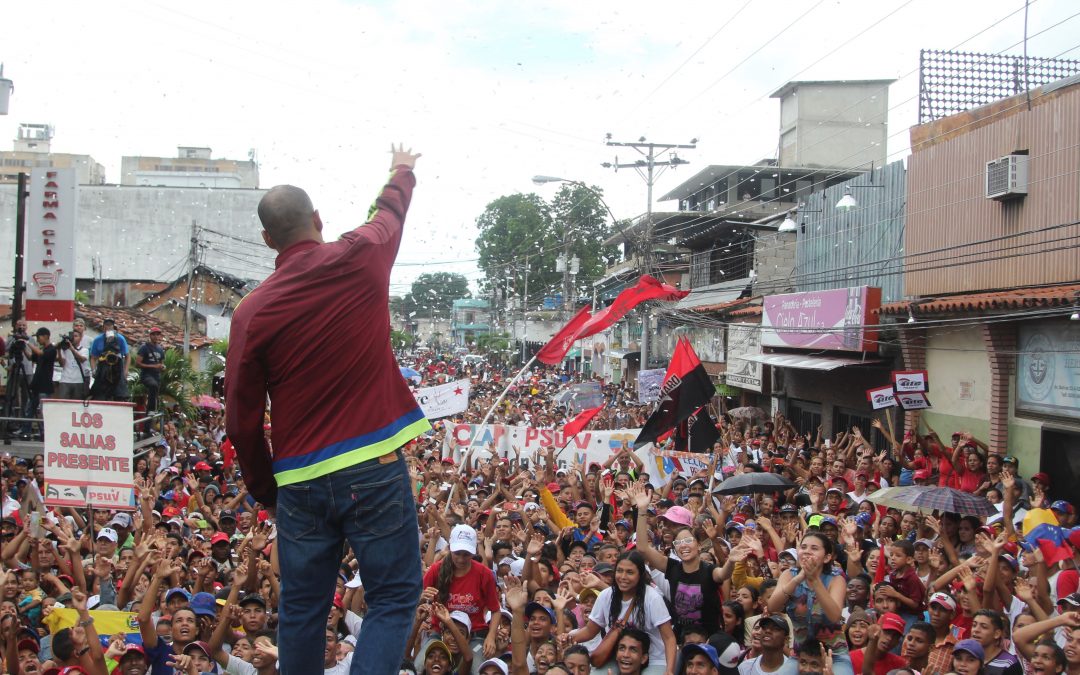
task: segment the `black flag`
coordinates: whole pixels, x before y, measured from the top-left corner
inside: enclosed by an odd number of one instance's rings
[[[715,387],[686,337],[678,341],[660,391],[660,405],[646,422],[634,444],[635,449],[651,443],[687,420],[710,401],[715,392]],[[704,437],[707,432],[704,428],[706,423],[704,418],[697,421],[690,436],[696,447],[698,441],[693,437],[699,429]]]

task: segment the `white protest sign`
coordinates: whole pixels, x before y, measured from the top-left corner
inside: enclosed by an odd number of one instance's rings
[[[896,399],[903,410],[915,410],[932,408],[930,402],[925,393],[912,392],[914,393],[905,393],[897,392]]]
[[[895,407],[897,403],[892,385],[871,389],[866,392],[867,398],[874,410],[891,407]]]
[[[44,400],[42,404],[43,415],[46,495],[44,500],[47,505],[98,508],[117,510],[134,510],[133,477],[133,405],[129,403],[99,402],[85,404],[81,401]]]
[[[414,397],[428,419],[437,419],[465,411],[468,406],[470,390],[470,379],[462,379],[436,386],[418,389],[414,391]]]
[[[928,392],[928,371],[924,370],[910,370],[908,371],[893,371],[892,376],[896,392],[903,393]]]
[[[471,445],[475,445],[473,455],[474,461],[488,456],[487,451],[492,448],[497,456],[515,458],[514,448],[520,450],[523,463],[530,464],[535,452],[553,446],[560,449],[569,442],[568,447],[558,456],[559,468],[566,468],[570,462],[579,461],[603,463],[625,443],[631,446],[639,433],[640,429],[596,430],[586,430],[571,438],[566,438],[561,429],[548,429],[523,426],[487,425],[482,436],[474,439],[474,435],[480,431],[480,424],[448,424],[444,442],[444,456],[463,457]]]

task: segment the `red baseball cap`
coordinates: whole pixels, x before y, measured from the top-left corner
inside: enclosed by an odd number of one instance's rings
[[[211,537],[210,542],[212,546],[220,542],[229,542],[230,540],[229,536],[222,532],[217,532]]]
[[[1052,485],[1050,477],[1047,473],[1043,472],[1035,473],[1031,478],[1032,481],[1036,480],[1048,485]]]
[[[195,464],[194,469],[202,471],[202,470],[209,471],[213,468],[205,461],[201,461]]]
[[[335,594],[333,600],[333,606],[339,609],[344,609],[342,596],[339,594]]]
[[[897,613],[887,612],[882,615],[878,621],[878,625],[884,630],[890,630],[895,631],[903,635],[905,631],[905,622]]]
[[[556,482],[551,482],[546,485],[546,487],[549,491],[553,493],[557,493],[561,491],[562,487]]]

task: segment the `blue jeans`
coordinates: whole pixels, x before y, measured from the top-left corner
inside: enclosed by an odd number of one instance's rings
[[[407,466],[400,450],[318,478],[279,488],[277,509],[278,551],[281,574],[281,590],[279,622],[280,675],[306,675],[323,672],[325,633],[345,541],[349,543],[356,558],[368,608],[358,639],[350,675],[391,673],[399,670],[422,586],[422,576],[417,519]]]

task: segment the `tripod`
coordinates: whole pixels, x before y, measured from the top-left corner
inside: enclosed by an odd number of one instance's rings
[[[26,407],[30,397],[29,384],[25,369],[25,358],[22,341],[16,341],[9,352],[9,363],[8,376],[6,381],[4,414],[6,418],[24,418],[26,414]],[[3,438],[6,442],[10,442],[12,434],[20,432],[21,424],[11,419],[7,419],[3,427]]]

